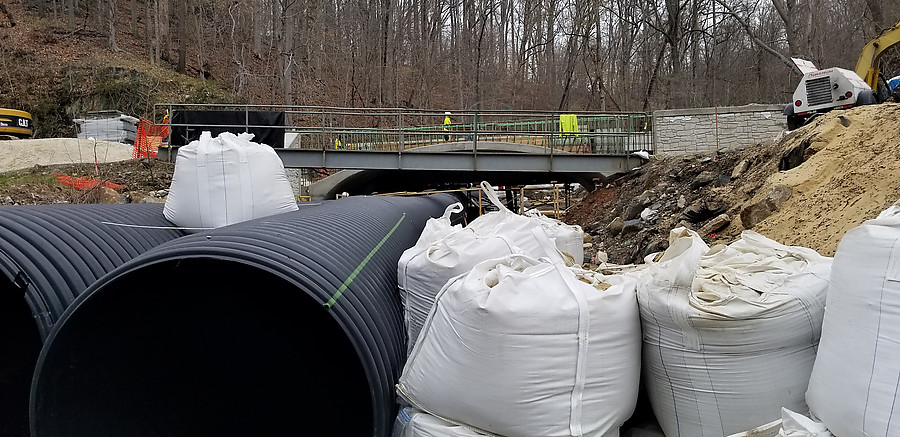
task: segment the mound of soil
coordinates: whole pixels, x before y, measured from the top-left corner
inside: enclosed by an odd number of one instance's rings
[[[839,241],[846,231],[873,217],[900,198],[900,104],[883,104],[836,111],[818,117],[813,123],[788,133],[776,141],[707,153],[657,157],[639,168],[612,181],[605,187],[587,194],[581,202],[568,210],[564,221],[581,225],[593,238],[594,252],[603,250],[614,264],[638,263],[647,255],[667,248],[668,231],[681,225],[699,231],[708,241],[731,242],[745,229],[752,229],[785,244],[809,247],[829,256],[833,255]]]

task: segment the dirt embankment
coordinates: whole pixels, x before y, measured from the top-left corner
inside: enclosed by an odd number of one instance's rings
[[[113,203],[162,201],[162,194],[158,192],[169,188],[175,164],[155,159],[132,159],[132,146],[120,143],[63,138],[0,141],[0,205],[63,203]]]
[[[831,112],[772,143],[751,145],[713,153],[655,157],[639,169],[623,176],[606,187],[589,194],[567,213],[566,221],[582,225],[594,238],[595,248],[608,254],[610,262],[621,263],[639,262],[645,255],[666,248],[668,230],[681,225],[700,231],[708,241],[730,242],[745,229],[752,229],[785,244],[810,247],[825,255],[832,256],[843,234],[900,199],[900,104],[883,104]]]

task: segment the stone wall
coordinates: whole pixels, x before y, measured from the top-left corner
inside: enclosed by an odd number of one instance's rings
[[[754,105],[711,108],[700,108],[669,110],[661,110],[653,112],[653,139],[656,154],[672,154],[716,150],[718,134],[718,149],[775,140],[786,128],[785,118],[782,114],[783,105]]]

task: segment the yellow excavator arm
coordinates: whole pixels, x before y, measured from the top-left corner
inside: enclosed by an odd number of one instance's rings
[[[863,48],[858,61],[855,71],[873,90],[877,90],[879,71],[878,61],[885,50],[896,44],[900,43],[900,21],[895,25],[883,32],[877,37],[866,44]]]

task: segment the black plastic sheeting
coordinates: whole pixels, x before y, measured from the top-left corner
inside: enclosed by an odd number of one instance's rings
[[[108,223],[157,227],[170,227],[174,225],[164,219],[161,204],[131,204],[127,205],[65,205],[9,206],[0,208],[0,355],[0,436],[28,436],[28,396],[32,375],[42,343],[54,323],[71,303],[97,279],[151,248],[184,235],[176,230],[113,225]]]
[[[396,411],[394,387],[406,356],[401,306],[396,288],[397,261],[404,250],[414,245],[427,219],[441,215],[447,205],[457,200],[452,195],[432,195],[424,198],[354,197],[324,203],[320,206],[196,234],[164,244],[107,275],[87,290],[61,318],[42,351],[32,388],[31,419],[33,436],[274,435],[389,436]]]

